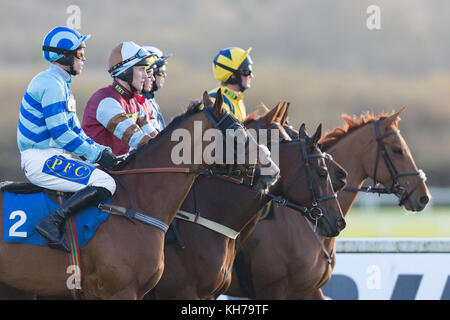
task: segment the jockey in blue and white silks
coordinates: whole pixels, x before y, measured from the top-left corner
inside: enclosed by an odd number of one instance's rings
[[[112,195],[115,191],[116,186],[113,178],[105,172],[92,166],[91,163],[97,163],[108,169],[113,169],[118,161],[109,148],[96,143],[83,132],[76,114],[76,103],[69,86],[73,76],[80,74],[86,59],[84,55],[85,41],[91,35],[83,36],[75,30],[65,27],[56,27],[47,34],[43,43],[43,56],[50,64],[50,68],[36,75],[28,85],[21,103],[17,134],[17,141],[21,156],[21,164],[23,172],[29,181],[39,186],[49,189],[74,193],[62,206],[40,221],[34,228],[50,242],[48,246],[70,252],[64,238],[65,221],[67,217],[90,205],[94,205]],[[88,162],[73,158],[71,154],[86,158]]]
[[[19,150],[22,152],[32,148],[38,149],[57,148],[68,151],[76,155],[84,157],[93,164],[105,147],[97,144],[85,135],[82,130],[75,112],[69,108],[75,108],[75,100],[70,89],[69,84],[72,80],[71,75],[58,65],[52,64],[49,69],[40,73],[32,79],[25,92],[20,108],[17,136]]]

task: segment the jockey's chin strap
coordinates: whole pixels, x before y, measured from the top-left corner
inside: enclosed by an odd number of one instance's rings
[[[399,196],[399,206],[402,206],[409,198],[415,190],[419,187],[422,182],[426,181],[426,175],[421,169],[416,172],[399,174],[387,152],[386,148],[383,142],[383,139],[389,136],[394,135],[400,132],[400,130],[395,130],[382,135],[379,126],[379,119],[375,119],[374,123],[377,145],[377,153],[373,177],[373,186],[361,188],[349,187],[344,188],[345,191],[359,192],[360,191],[368,193],[389,194],[394,194]],[[380,156],[381,153],[392,180],[392,185],[388,190],[384,187],[377,187],[378,183],[376,178],[377,176],[377,172]],[[419,180],[415,186],[409,192],[399,184],[398,179],[399,177],[412,176],[416,175],[419,176]]]

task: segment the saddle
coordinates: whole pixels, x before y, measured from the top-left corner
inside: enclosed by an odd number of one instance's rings
[[[60,203],[72,196],[73,192],[61,192],[40,187],[28,182],[15,182],[7,181],[0,183],[0,190],[4,191],[3,200],[3,241],[17,243],[47,246],[47,240],[34,230],[34,226],[42,219],[60,206]],[[92,206],[77,213],[74,217],[74,230],[78,239],[78,244],[82,247],[90,240],[101,223],[107,220],[109,213],[101,211],[96,207]]]
[[[31,194],[43,192],[48,196],[51,201],[58,203],[58,192],[62,198],[63,201],[69,198],[73,193],[71,192],[64,192],[64,193],[57,191],[44,188],[28,182],[5,181],[0,183],[0,190],[5,191],[16,194]]]

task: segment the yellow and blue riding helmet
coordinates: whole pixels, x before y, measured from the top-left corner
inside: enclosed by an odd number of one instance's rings
[[[225,83],[238,83],[237,81],[238,79],[240,84],[240,76],[244,75],[248,76],[252,72],[251,68],[253,63],[249,55],[249,54],[252,49],[244,50],[238,47],[230,47],[220,50],[219,52],[214,58],[212,65],[214,77],[220,82]],[[232,74],[235,74],[237,79],[232,80]]]

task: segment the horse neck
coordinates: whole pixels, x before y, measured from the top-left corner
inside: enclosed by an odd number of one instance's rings
[[[368,126],[364,126],[347,134],[325,151],[333,156],[333,159],[337,161],[348,173],[346,186],[360,188],[365,180],[368,176],[365,171],[362,159],[363,154],[367,152],[373,140],[370,134]],[[351,208],[358,194],[357,192],[342,191],[338,193],[338,200],[344,216],[345,217]]]
[[[225,225],[236,231],[241,231],[247,223],[257,215],[259,211],[269,200],[265,197],[244,185],[237,185],[231,182],[214,177],[199,177],[194,187],[197,195],[198,210],[202,216],[221,224]],[[193,191],[192,189],[182,207],[187,209],[186,211],[195,213]]]
[[[134,209],[166,223],[170,224],[184,199],[189,191],[197,175],[196,174],[176,173],[163,173],[145,173],[121,175],[119,177],[123,183],[127,186],[132,195],[134,203]],[[170,132],[143,149],[138,151],[135,159],[130,161],[122,170],[147,168],[190,167],[187,165],[174,165],[170,157],[173,144],[170,140]],[[130,197],[127,191],[116,181],[116,192],[112,198],[112,203],[130,208]],[[170,201],[164,201],[164,199],[170,199]]]

